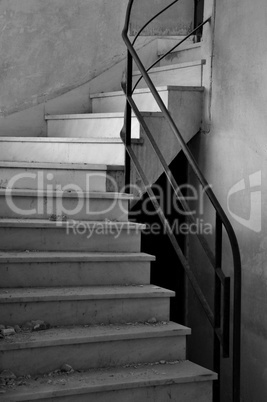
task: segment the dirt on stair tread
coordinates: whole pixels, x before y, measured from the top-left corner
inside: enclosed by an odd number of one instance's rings
[[[56,374],[51,373],[47,375],[25,380],[24,384],[18,386],[16,379],[11,389],[3,388],[6,393],[3,398],[3,402],[12,401],[26,401],[28,396],[32,400],[39,399],[43,396],[56,396],[62,395],[66,392],[70,395],[85,393],[98,392],[119,389],[136,388],[142,386],[150,386],[201,381],[210,381],[217,378],[216,374],[195,364],[188,361],[179,361],[167,362],[163,361],[153,363],[128,365],[123,367],[96,369],[68,374],[61,373]]]
[[[143,323],[137,322],[107,324],[76,326],[55,327],[42,331],[22,332],[0,339],[0,350],[7,350],[44,347],[52,345],[53,346],[65,344],[78,344],[82,343],[121,340],[169,336],[188,335],[192,332],[190,329],[174,322],[164,322],[160,321],[152,324],[148,322]]]
[[[75,261],[75,262],[91,260],[92,261],[106,261],[110,260],[115,261],[125,261],[132,260],[141,261],[145,260],[150,261],[154,261],[155,257],[151,255],[145,253],[117,252],[87,252],[79,251],[81,252],[69,251],[40,251],[26,250],[21,252],[0,251],[0,263],[13,262],[17,262],[21,263],[25,260],[31,260],[40,262],[45,261],[57,262],[64,261]]]
[[[50,287],[42,288],[4,288],[0,289],[0,302],[9,303],[23,301],[27,302],[57,300],[77,300],[125,298],[160,297],[172,297],[176,294],[174,292],[157,286],[149,285],[131,285],[127,286],[125,285],[117,286],[111,285],[109,286],[95,286],[73,287],[48,288]]]

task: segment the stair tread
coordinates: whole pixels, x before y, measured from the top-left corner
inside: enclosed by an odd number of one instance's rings
[[[107,113],[94,113],[74,114],[50,115],[45,117],[47,121],[48,120],[53,120],[84,119],[100,119],[107,118],[105,119],[119,118],[123,119],[124,117],[124,112],[111,112]],[[155,112],[143,111],[141,112],[142,116],[159,116],[164,115],[160,112]],[[136,118],[136,116],[132,114],[132,118]]]
[[[70,222],[66,221],[52,221],[40,219],[30,219],[2,218],[0,221],[0,227],[14,227],[37,228],[65,228],[69,226]],[[86,222],[86,228],[95,228],[99,227],[110,228],[110,229],[115,228],[123,230],[123,229],[128,230],[128,229],[139,230],[145,229],[147,225],[132,222],[104,221],[75,221],[75,223],[80,222]]]
[[[156,88],[158,92],[168,91],[203,91],[204,89],[203,87],[199,86],[181,86],[165,85],[167,86],[162,86],[156,87]],[[90,96],[91,99],[98,98],[108,97],[117,96],[125,96],[124,92],[122,91],[113,91],[109,92],[105,92],[95,93],[91,95]],[[148,88],[138,88],[140,89],[135,89],[134,94],[137,95],[135,94],[151,93],[151,90]]]
[[[53,346],[59,346],[72,344],[107,342],[119,340],[141,339],[172,336],[183,336],[191,334],[191,329],[173,322],[167,322],[165,323],[159,322],[155,324],[141,323],[117,324],[107,325],[81,326],[54,328],[44,331],[28,333],[22,333],[16,334],[10,338],[6,338],[0,342],[0,351],[24,349],[29,348],[35,348]]]
[[[111,286],[100,286],[68,287],[53,288],[49,287],[37,288],[0,288],[0,303],[36,302],[41,301],[47,302],[50,301],[86,300],[115,299],[146,298],[175,297],[175,292],[152,285],[120,286],[109,285]]]
[[[102,192],[70,191],[54,190],[50,191],[46,190],[28,189],[15,189],[11,188],[3,189],[0,188],[0,196],[4,196],[8,195],[26,197],[41,197],[39,196],[54,197],[60,195],[66,198],[76,198],[80,196],[85,197],[88,199],[109,199],[130,200],[135,199],[133,195],[125,193],[106,192]]]
[[[189,67],[202,65],[206,63],[206,61],[202,59],[200,60],[192,61],[190,62],[186,62],[169,65],[159,67],[155,67],[150,70],[149,73],[164,71],[168,70],[172,70]],[[140,72],[138,71],[134,71],[133,74],[133,76],[139,76],[140,74]]]
[[[0,263],[4,263],[8,262],[12,263],[21,262],[65,262],[73,261],[77,262],[86,261],[90,262],[91,261],[134,261],[155,261],[155,257],[151,255],[144,253],[116,253],[82,252],[55,252],[51,251],[41,252],[27,252],[0,252]]]
[[[65,137],[67,138],[61,137],[0,137],[0,143],[3,142],[15,142],[42,143],[65,143],[69,144],[73,143],[83,144],[95,142],[103,143],[101,142],[114,143],[120,143],[121,139],[118,137],[108,137],[102,136],[104,137],[98,136],[100,137],[87,137],[85,138],[81,137],[77,138]],[[134,140],[139,140],[138,138],[136,139],[131,139]]]
[[[171,53],[178,52],[186,51],[189,50],[197,48],[201,48],[201,42],[193,43],[187,43],[185,42],[183,43],[172,51]],[[167,52],[163,52],[159,51],[158,54],[158,56],[161,56],[165,54]]]
[[[81,163],[83,164],[75,163],[68,163],[34,162],[19,162],[1,161],[0,164],[0,168],[18,168],[41,169],[55,169],[74,170],[72,169],[81,170],[98,170],[96,171],[102,170],[106,171],[108,169],[108,165],[92,164]]]
[[[127,367],[111,368],[94,370],[62,376],[52,377],[52,384],[44,384],[44,377],[37,380],[30,380],[26,386],[21,386],[16,390],[7,393],[6,397],[3,397],[3,402],[12,401],[27,401],[67,395],[70,396],[80,394],[103,392],[144,387],[166,385],[195,382],[209,381],[217,379],[217,375],[211,371],[197,365],[189,361],[182,361],[178,362],[169,362],[166,364],[143,364]],[[62,379],[64,383],[64,387],[62,387]],[[46,377],[46,382],[50,379]]]

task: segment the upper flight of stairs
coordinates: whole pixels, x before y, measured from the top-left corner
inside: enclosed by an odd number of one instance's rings
[[[47,116],[48,134],[46,138],[0,138],[0,278],[0,324],[7,326],[20,326],[33,320],[41,320],[50,324],[52,328],[37,332],[23,332],[0,340],[0,371],[9,370],[18,378],[8,381],[6,386],[0,380],[0,399],[4,401],[95,402],[163,402],[167,401],[184,402],[212,402],[212,381],[216,379],[216,374],[186,360],[186,337],[192,333],[190,329],[169,320],[169,308],[174,292],[150,284],[150,272],[154,257],[141,252],[141,236],[144,225],[128,221],[128,206],[133,196],[121,192],[123,185],[124,148],[119,136],[123,121],[124,97],[121,91],[91,95],[93,114],[75,115]],[[200,127],[203,88],[198,77],[204,62],[186,62],[187,66],[167,68],[162,66],[159,93],[188,141]],[[134,97],[148,125],[153,131],[169,163],[180,149],[172,145],[171,133],[147,89],[139,89]],[[133,144],[144,159],[149,151],[139,124],[133,115]],[[187,69],[196,73],[185,85],[165,82],[167,71],[175,71],[175,75]],[[154,163],[154,170],[146,166],[146,172],[152,181],[160,172],[160,168]],[[67,374],[59,369],[68,364],[75,370]]]

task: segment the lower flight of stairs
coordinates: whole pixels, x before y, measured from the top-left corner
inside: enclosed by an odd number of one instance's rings
[[[211,401],[212,381],[216,378],[215,374],[186,360],[186,336],[190,334],[190,329],[169,321],[169,304],[174,292],[150,284],[150,265],[154,257],[140,252],[142,225],[128,221],[128,202],[132,197],[126,194],[90,191],[83,194],[85,207],[75,215],[73,220],[57,218],[51,220],[48,214],[41,219],[38,213],[38,204],[51,199],[50,212],[56,216],[58,196],[62,207],[62,194],[42,192],[36,188],[26,189],[10,189],[3,173],[1,174],[8,186],[0,192],[1,215],[0,224],[1,249],[0,256],[0,309],[1,325],[23,330],[13,335],[0,339],[0,394],[3,401],[107,401],[178,401]],[[40,331],[25,332],[25,324],[37,320],[50,324],[50,328]],[[75,202],[78,194],[64,193],[67,210],[75,209]],[[12,207],[16,206],[21,211],[32,211],[30,218],[18,216]],[[93,189],[98,179],[92,182]],[[101,185],[106,190],[104,181]]]

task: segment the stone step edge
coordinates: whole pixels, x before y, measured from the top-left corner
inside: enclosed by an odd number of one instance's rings
[[[0,221],[0,228],[14,228],[18,227],[22,228],[33,228],[40,229],[44,228],[51,229],[57,228],[64,229],[68,227],[72,221],[53,221],[38,219],[24,219],[2,218]],[[86,223],[86,227],[92,229],[105,226],[106,229],[120,228],[120,230],[136,230],[140,231],[146,229],[146,225],[127,221],[126,222],[108,221],[89,221],[79,220],[74,222],[77,224],[81,223]]]
[[[149,74],[159,72],[171,70],[181,69],[189,67],[201,66],[206,64],[206,60],[205,59],[201,59],[196,61],[186,62],[175,64],[158,67],[156,67],[150,70],[149,73]],[[138,71],[134,71],[133,74],[133,76],[140,76],[140,72]]]
[[[70,163],[62,163],[40,162],[27,162],[19,161],[15,162],[5,161],[0,161],[0,168],[29,169],[36,169],[59,170],[77,170],[96,171],[119,170],[123,170],[125,166],[119,165],[112,165],[92,164],[88,164],[82,163],[84,164]]]
[[[145,253],[102,253],[70,252],[48,252],[18,252],[14,253],[6,252],[0,252],[0,264],[13,263],[28,263],[38,262],[42,263],[47,262],[128,262],[133,261],[137,262],[144,261],[155,261],[156,257]]]
[[[161,86],[157,87],[156,88],[158,92],[173,91],[204,91],[204,87],[198,86],[174,86],[169,85],[165,86]],[[107,92],[95,93],[91,95],[90,96],[91,99],[100,98],[112,97],[117,96],[125,96],[123,91],[114,91],[112,92]],[[151,92],[149,88],[139,88],[141,89],[135,89],[134,94],[134,95],[151,93]]]
[[[152,324],[117,324],[101,326],[102,325],[83,327],[65,327],[32,333],[26,334],[23,334],[23,340],[20,334],[12,336],[12,343],[4,341],[0,343],[0,351],[2,352],[14,350],[31,349],[69,345],[106,342],[121,341],[141,339],[169,337],[186,336],[191,334],[191,329],[176,323],[170,322],[164,324],[159,322],[160,323]]]
[[[3,402],[11,402],[15,401],[19,402],[53,398],[59,397],[80,395],[121,390],[128,390],[143,387],[147,387],[164,386],[184,383],[213,381],[217,379],[217,374],[209,370],[203,368],[189,361],[181,361],[179,362],[168,362],[164,365],[158,364],[145,364],[126,367],[95,370],[91,370],[87,372],[73,374],[68,376],[65,386],[60,385],[42,384],[42,379],[31,382],[33,388],[32,391],[22,386],[16,391],[10,392],[3,398]],[[56,380],[65,379],[66,381],[66,376],[57,376]]]
[[[54,143],[67,144],[71,145],[72,144],[78,144],[83,145],[81,144],[102,143],[110,144],[116,143],[121,144],[122,140],[118,137],[108,137],[102,136],[104,137],[98,136],[100,137],[87,137],[85,138],[81,137],[77,138],[65,137],[66,138],[58,137],[0,137],[0,143],[6,142],[9,143],[40,143],[49,144]],[[132,142],[137,143],[142,142],[140,138],[132,138]]]
[[[43,169],[58,170],[56,169],[69,170],[89,170],[106,171],[107,169],[107,165],[87,164],[82,164],[70,163],[66,164],[45,162],[4,162],[0,161],[0,168],[14,168]]]
[[[171,54],[176,52],[189,51],[192,49],[199,48],[201,48],[201,42],[193,43],[187,43],[185,42],[172,51]],[[159,51],[158,54],[159,57],[163,56],[166,52],[163,52]]]
[[[73,114],[51,115],[45,115],[45,119],[48,120],[68,120],[89,119],[108,119],[119,118],[123,119],[124,117],[124,112],[113,112],[108,113],[95,113]],[[142,111],[141,113],[143,117],[160,117],[164,115],[160,112],[156,112]],[[136,118],[136,117],[133,113],[132,118]]]
[[[60,301],[103,300],[131,299],[154,298],[166,298],[175,297],[175,292],[167,289],[151,285],[119,286],[112,285],[108,286],[97,286],[73,287],[49,288],[45,287],[41,288],[0,288],[0,304],[13,303],[25,303]]]
[[[95,199],[99,200],[103,199],[114,200],[134,200],[135,198],[133,195],[125,193],[105,192],[72,191],[52,190],[43,190],[25,189],[21,189],[5,188],[7,189],[0,188],[0,197],[6,196],[23,197],[45,197],[50,198],[59,197],[66,198],[78,198]]]

